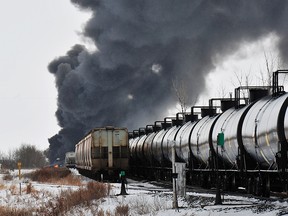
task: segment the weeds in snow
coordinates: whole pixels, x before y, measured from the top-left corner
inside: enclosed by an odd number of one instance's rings
[[[14,178],[13,177],[12,175],[8,173],[9,174],[7,174],[3,176],[3,180],[10,181]]]
[[[145,198],[145,196],[140,196],[136,197],[133,203],[131,203],[131,211],[135,212],[136,215],[142,215],[146,214],[155,215],[158,211],[162,210],[166,210],[168,209],[167,205],[167,201],[162,198],[158,195],[155,195],[152,203],[147,202],[147,201]]]
[[[75,206],[82,205],[86,206],[88,210],[95,212],[95,215],[101,215],[103,211],[103,215],[105,215],[103,210],[98,209],[97,205],[90,205],[91,201],[100,199],[109,195],[111,189],[110,185],[97,182],[88,182],[84,188],[80,178],[71,174],[70,170],[66,169],[45,169],[38,170],[25,176],[26,178],[30,177],[33,181],[37,181],[45,183],[52,183],[62,185],[75,185],[80,187],[76,190],[69,189],[62,191],[57,195],[52,194],[48,191],[38,191],[34,189],[32,183],[28,181],[26,183],[16,184],[12,184],[9,186],[0,185],[0,189],[5,190],[7,187],[6,196],[2,201],[4,203],[10,203],[9,207],[0,206],[0,215],[18,216],[35,215],[39,216],[43,215],[63,215]],[[11,178],[5,178],[8,182]],[[21,192],[19,186],[23,187]],[[80,213],[76,215],[81,215]]]
[[[3,216],[30,216],[31,214],[32,213],[28,210],[23,209],[19,209],[8,207],[4,207],[0,206],[0,215]]]
[[[109,184],[105,184],[97,182],[88,182],[87,187],[85,188],[80,188],[76,191],[66,190],[68,191],[62,191],[59,196],[58,196],[54,202],[50,201],[47,206],[50,211],[49,213],[52,215],[58,215],[68,211],[75,206],[80,205],[84,205],[89,206],[90,202],[93,200],[97,200],[104,197],[108,196],[108,189],[110,186]]]
[[[33,181],[43,182],[48,183],[52,183],[64,185],[73,185],[80,186],[81,184],[81,180],[76,176],[72,175],[70,170],[65,168],[56,168],[58,169],[52,168],[42,168],[44,169],[35,170],[37,171],[28,174],[25,176],[31,179]]]
[[[26,192],[27,194],[31,194],[32,190],[32,184],[30,183],[28,183],[26,187]]]
[[[115,216],[128,216],[129,214],[129,206],[127,205],[118,205],[120,206],[116,206],[115,211]]]
[[[15,195],[19,193],[19,189],[15,186],[17,185],[14,185],[14,184],[10,186],[9,189],[10,193],[13,195]]]
[[[0,184],[0,190],[2,190],[6,188],[7,187],[3,184]]]

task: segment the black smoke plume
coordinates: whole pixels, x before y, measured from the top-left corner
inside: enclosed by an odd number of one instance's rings
[[[255,41],[271,33],[276,34],[280,39],[278,44],[282,59],[287,59],[288,53],[287,44],[288,19],[287,0],[258,0],[253,1],[241,0],[116,0],[70,0],[74,5],[82,10],[90,10],[92,14],[83,31],[83,36],[90,38],[96,45],[97,51],[90,53],[84,46],[76,45],[64,56],[55,59],[49,65],[49,71],[55,76],[58,93],[58,108],[56,114],[61,129],[58,134],[49,139],[51,155],[50,160],[63,156],[66,151],[73,150],[76,143],[86,132],[95,127],[110,125],[127,127],[131,130],[163,118],[167,109],[177,101],[171,83],[173,79],[180,79],[185,81],[185,85],[192,99],[204,90],[205,86],[204,77],[214,68],[213,59],[216,55],[224,56],[237,50],[242,43]]]

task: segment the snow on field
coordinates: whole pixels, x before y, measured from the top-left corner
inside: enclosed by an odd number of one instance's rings
[[[232,196],[225,195],[224,198],[223,205],[214,205],[215,201],[215,194],[207,194],[192,192],[187,193],[186,198],[179,198],[178,203],[179,209],[172,209],[172,202],[173,198],[171,189],[168,191],[165,189],[154,186],[148,183],[134,182],[130,182],[127,191],[129,195],[125,196],[111,196],[105,199],[105,201],[102,206],[106,209],[112,208],[117,204],[129,204],[131,215],[177,215],[181,216],[190,215],[208,216],[215,215],[241,215],[245,216],[254,215],[272,216],[279,215],[288,215],[288,200],[276,201],[270,201],[244,197]],[[114,193],[120,192],[120,185],[114,185]]]
[[[265,216],[288,215],[288,199],[276,200],[268,200],[249,197],[230,196],[224,195],[223,205],[214,205],[215,201],[215,194],[198,193],[194,192],[188,192],[186,198],[179,197],[178,202],[179,209],[172,209],[172,202],[173,198],[172,190],[159,187],[147,182],[134,181],[129,179],[126,189],[127,195],[123,196],[119,194],[121,190],[121,183],[115,183],[111,184],[112,188],[109,196],[100,200],[94,201],[88,207],[85,205],[80,205],[73,208],[64,215],[70,216],[79,215],[91,216],[100,210],[106,215],[113,215],[117,206],[124,206],[128,205],[129,209],[129,215],[155,215],[160,216],[171,215],[188,216],[235,215],[243,216],[258,215]],[[17,172],[10,172],[14,177],[12,181],[7,181],[2,179],[3,175],[0,175],[0,206],[6,206],[18,208],[39,207],[44,206],[45,203],[53,201],[56,197],[60,195],[62,191],[69,190],[77,190],[79,186],[44,184],[37,182],[32,182],[27,179],[18,180]],[[28,183],[34,188],[30,194],[26,193]],[[88,178],[81,178],[84,183],[90,181]],[[21,185],[21,194],[20,192]]]

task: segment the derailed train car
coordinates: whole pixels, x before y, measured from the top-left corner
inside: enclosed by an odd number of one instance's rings
[[[288,124],[288,95],[278,83],[278,74],[288,72],[284,70],[273,72],[273,86],[267,87],[248,87],[250,94],[246,104],[240,104],[240,94],[241,88],[235,89],[235,98],[221,99],[221,112],[217,112],[217,107],[212,105],[215,99],[211,99],[208,107],[201,107],[201,116],[200,120],[195,111],[198,107],[193,107],[190,114],[182,114],[185,118],[177,116],[171,121],[164,119],[161,129],[155,125],[152,129],[140,130],[131,134],[130,140],[131,156],[130,170],[135,174],[153,178],[171,178],[171,150],[174,145],[175,147],[177,161],[186,163],[188,184],[197,184],[208,188],[216,186],[216,179],[220,182],[223,190],[235,190],[240,187],[246,189],[247,193],[251,193],[264,196],[269,196],[271,191],[278,191],[287,192],[287,176]],[[219,146],[216,139],[220,133],[224,135],[224,145]]]
[[[79,171],[79,173],[90,178],[97,180],[114,180],[118,178],[121,171],[128,171],[129,150],[128,147],[128,132],[127,128],[107,127],[101,128],[96,128],[92,130],[81,140],[76,144],[75,149],[75,166]]]

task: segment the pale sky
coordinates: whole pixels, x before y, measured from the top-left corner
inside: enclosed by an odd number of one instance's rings
[[[57,93],[54,82],[54,76],[48,72],[47,67],[48,63],[56,57],[64,54],[76,43],[84,43],[79,33],[84,23],[90,17],[89,13],[80,11],[67,0],[11,0],[7,1],[1,0],[0,15],[0,24],[1,28],[0,43],[0,72],[1,76],[0,91],[0,135],[1,145],[0,152],[6,153],[10,150],[14,150],[19,147],[22,143],[35,145],[39,149],[43,150],[49,147],[48,138],[54,135],[58,132],[59,128],[54,114],[57,108]]]
[[[51,60],[58,56],[64,55],[74,44],[78,43],[85,44],[84,39],[80,36],[81,28],[90,16],[88,12],[80,11],[67,0],[11,0],[7,1],[1,0],[0,15],[1,36],[0,43],[0,71],[1,75],[0,92],[0,118],[1,122],[0,127],[1,152],[6,153],[10,150],[14,150],[22,144],[30,144],[34,145],[39,149],[43,150],[49,148],[48,138],[56,134],[59,130],[55,116],[55,112],[57,108],[57,93],[54,82],[54,76],[48,72],[47,66]],[[226,91],[233,91],[236,86],[232,83],[233,77],[231,70],[237,72],[247,72],[256,70],[264,67],[264,50],[270,55],[273,49],[275,52],[275,42],[278,40],[272,35],[252,44],[246,44],[239,50],[230,56],[220,56],[215,58],[216,70],[207,77],[209,88],[208,97],[219,97],[221,89],[224,85]],[[225,76],[229,70],[230,77]],[[200,98],[201,104],[205,100]]]
[[[206,78],[206,84],[207,88],[198,99],[197,105],[208,105],[211,98],[230,97],[230,91],[234,97],[234,89],[240,86],[238,79],[242,81],[242,85],[245,85],[245,77],[249,77],[249,85],[256,85],[260,86],[263,85],[263,79],[261,73],[263,74],[264,78],[267,78],[266,58],[268,62],[269,67],[272,71],[276,71],[278,69],[286,69],[283,63],[280,59],[277,45],[278,37],[274,34],[270,34],[256,41],[249,43],[243,43],[239,49],[227,56],[216,56],[214,60],[214,64],[216,67]],[[178,104],[176,109],[169,109],[169,115],[170,115],[181,110]],[[281,85],[284,85],[286,92],[288,87],[288,80],[286,79],[282,82],[280,81]]]

